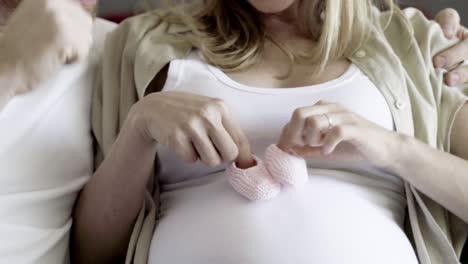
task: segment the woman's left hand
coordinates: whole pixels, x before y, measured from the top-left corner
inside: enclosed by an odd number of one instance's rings
[[[301,157],[308,158],[330,159],[344,161],[366,161],[375,166],[381,168],[389,168],[398,150],[400,139],[399,134],[388,130],[352,112],[337,104],[323,101],[321,101],[312,106],[296,109],[290,121],[284,128],[277,146],[285,151]]]

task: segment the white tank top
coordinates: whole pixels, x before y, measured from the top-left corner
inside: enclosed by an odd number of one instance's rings
[[[237,194],[225,180],[224,165],[212,169],[200,163],[190,165],[182,163],[173,152],[162,146],[157,150],[161,161],[160,179],[162,191],[162,213],[152,241],[149,263],[250,263],[261,264],[292,263],[376,263],[417,263],[412,247],[402,229],[406,204],[404,197],[403,182],[398,177],[384,173],[367,164],[348,164],[309,159],[308,163],[310,180],[304,188],[297,190],[285,190],[274,200],[258,203],[250,203]],[[192,52],[189,57],[171,62],[164,91],[182,91],[223,99],[245,132],[256,155],[262,157],[267,146],[276,143],[283,128],[296,108],[313,105],[320,100],[335,102],[389,130],[393,130],[393,120],[385,99],[376,87],[354,64],[339,78],[322,84],[295,88],[258,88],[241,84],[231,79],[219,69],[204,62],[197,52]]]

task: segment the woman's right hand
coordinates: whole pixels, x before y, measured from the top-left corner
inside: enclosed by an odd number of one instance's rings
[[[55,74],[64,64],[71,63],[86,57],[92,43],[92,16],[84,10],[78,1],[68,0],[23,0],[9,19],[3,30],[0,40],[0,69],[16,77],[11,82],[11,94],[15,95],[24,93],[29,91]]]
[[[228,108],[222,100],[218,99],[189,93],[168,91],[150,94],[136,104],[130,112],[131,123],[136,126],[145,138],[163,145],[175,152],[183,160],[190,163],[200,160],[205,164],[212,167],[225,162],[236,160],[240,166],[251,166],[252,158],[248,141],[240,126],[235,121]]]

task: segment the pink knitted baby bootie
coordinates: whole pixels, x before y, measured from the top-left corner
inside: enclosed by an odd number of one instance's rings
[[[297,187],[305,184],[308,179],[307,165],[304,159],[290,154],[283,151],[276,145],[272,145],[267,148],[265,155],[265,165],[269,171],[271,176],[279,183],[284,186],[290,186]]]
[[[247,169],[241,169],[236,166],[235,162],[231,163],[226,169],[228,181],[236,191],[245,197],[253,201],[257,201],[270,199],[276,196],[281,191],[281,186],[273,180],[263,162],[258,157],[254,156],[257,165]]]

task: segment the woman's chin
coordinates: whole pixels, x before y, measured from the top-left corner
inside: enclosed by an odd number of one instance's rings
[[[295,0],[249,0],[249,3],[258,11],[265,14],[273,14],[282,12],[286,10],[290,7],[291,7]]]

